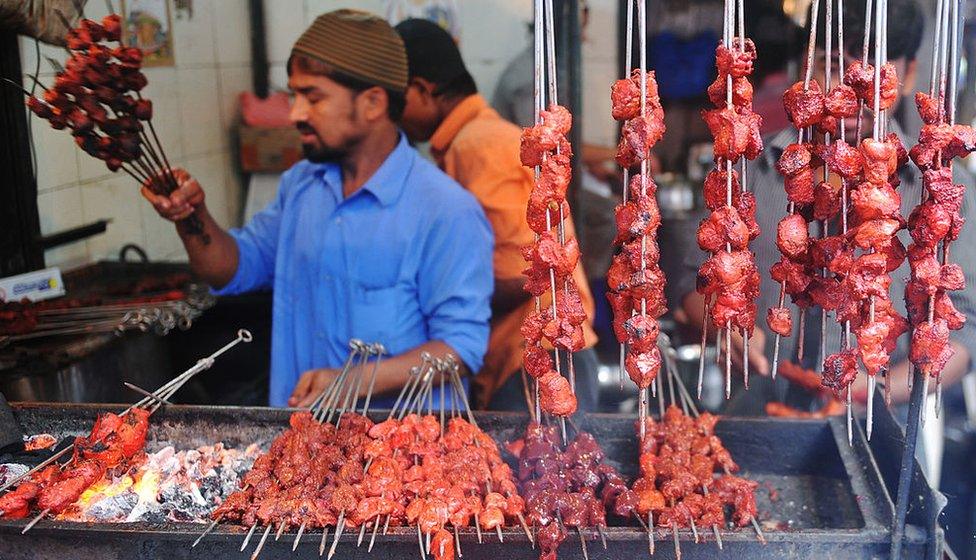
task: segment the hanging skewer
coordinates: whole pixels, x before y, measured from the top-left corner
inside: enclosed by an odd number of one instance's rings
[[[292,548],[292,553],[296,550],[299,544],[301,538],[306,528],[307,521],[303,521],[299,528],[294,541]]]
[[[324,554],[326,546],[329,533],[329,527],[324,525],[322,534],[318,551],[319,553],[319,557],[322,557]]]

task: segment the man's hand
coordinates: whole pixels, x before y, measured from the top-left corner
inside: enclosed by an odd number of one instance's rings
[[[149,188],[148,184],[144,183],[141,190],[143,196],[152,204],[159,215],[168,220],[178,222],[190,216],[196,208],[204,203],[205,195],[199,183],[182,168],[171,169],[172,176],[176,180],[178,187],[167,196],[156,194]],[[159,178],[155,180],[163,180]]]
[[[311,405],[319,394],[338,376],[339,371],[334,369],[313,369],[302,374],[288,402],[288,407],[307,407]]]
[[[750,371],[764,375],[769,375],[770,371],[770,365],[764,353],[766,338],[764,331],[761,328],[755,327],[752,335],[749,339],[748,358],[749,356]],[[732,349],[731,360],[733,367],[739,371],[743,371],[743,338],[739,333],[734,331],[731,338],[731,345]],[[726,345],[724,332],[719,345],[719,352],[724,355]]]

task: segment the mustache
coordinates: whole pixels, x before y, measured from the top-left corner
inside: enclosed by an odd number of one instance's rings
[[[317,132],[313,127],[308,124],[303,122],[300,122],[295,125],[299,132],[300,132],[317,136]]]

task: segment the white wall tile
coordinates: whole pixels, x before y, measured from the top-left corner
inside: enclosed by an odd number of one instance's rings
[[[287,91],[287,86],[288,78],[286,65],[285,61],[280,63],[272,63],[269,68],[269,85],[272,91]]]
[[[48,61],[48,57],[53,58],[63,64],[68,56],[65,50],[61,47],[40,42],[35,43],[35,39],[25,36],[19,36],[19,44],[21,59],[22,72],[33,74],[37,68],[39,76],[43,78],[49,78],[53,76],[56,71]],[[38,44],[40,53],[40,66],[37,65],[37,56]],[[50,79],[42,81],[50,83]]]
[[[177,69],[172,67],[150,68],[145,71],[149,82],[142,95],[153,102],[153,117],[152,122],[164,150],[169,159],[174,160],[181,159],[184,152],[183,143],[183,131],[181,115],[181,100]]]
[[[46,235],[81,225],[85,223],[81,202],[81,196],[77,185],[67,188],[41,193],[37,199],[41,234]],[[49,250],[45,252],[45,262],[47,266],[60,266],[65,269],[74,267],[84,263],[87,259],[88,253],[87,241],[79,241]]]
[[[114,176],[107,179],[80,187],[82,208],[85,221],[89,222],[101,219],[110,219],[106,233],[88,239],[90,258],[92,261],[106,258],[116,259],[122,246],[128,243],[134,243],[146,247],[146,236],[140,206],[148,204],[140,195],[138,186],[128,177]]]
[[[268,57],[269,61],[284,63],[289,56],[292,46],[307,26],[305,16],[304,3],[300,0],[278,0],[273,2],[265,1],[265,22],[267,37]]]
[[[215,67],[206,68],[177,69],[180,95],[180,116],[182,120],[183,140],[183,155],[187,157],[226,148],[227,140],[221,128],[220,113],[220,100]]]
[[[218,69],[218,78],[221,121],[223,126],[223,136],[229,140],[231,133],[238,119],[239,111],[239,95],[243,92],[251,90],[253,73],[250,67],[243,66],[239,67],[222,67]]]
[[[616,125],[611,116],[610,101],[610,86],[616,78],[616,65],[610,62],[597,62],[591,61],[586,63],[583,72],[583,113],[582,118],[584,142],[610,146],[616,145]]]
[[[250,63],[251,59],[250,40],[251,36],[248,3],[242,0],[232,1],[223,0],[214,2],[214,9],[213,20],[215,53],[218,64],[233,64]]]
[[[36,171],[38,191],[42,192],[77,181],[78,175],[78,168],[74,151],[78,150],[70,133],[64,130],[53,130],[46,121],[33,116],[30,120],[38,169]]]
[[[226,176],[227,154],[216,154],[193,159],[187,162],[188,167],[204,189],[206,194],[206,200],[208,209],[218,223],[225,228],[234,223],[233,209],[228,197]]]
[[[211,65],[216,61],[214,29],[214,1],[199,1],[194,3],[192,18],[187,13],[178,18],[176,13],[172,12],[174,56],[177,65],[181,67],[207,65]],[[241,4],[246,6],[245,2],[231,2]]]

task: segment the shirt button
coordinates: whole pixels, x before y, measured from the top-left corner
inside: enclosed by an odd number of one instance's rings
[[[320,331],[316,333],[316,337],[319,339],[324,339],[325,337],[325,333]]]
[[[336,224],[341,224],[341,217],[338,217],[334,219]]]
[[[327,282],[331,281],[331,276],[327,274],[323,276],[323,280]]]

